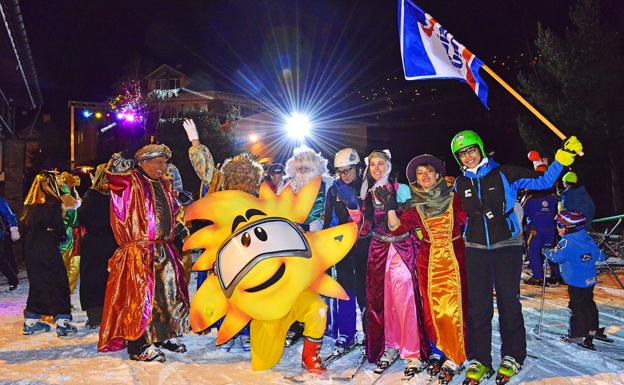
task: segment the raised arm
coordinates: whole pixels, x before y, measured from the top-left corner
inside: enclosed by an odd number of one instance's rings
[[[187,119],[183,122],[183,126],[191,143],[191,147],[189,149],[189,159],[198,177],[205,186],[210,186],[215,170],[214,160],[208,148],[204,145],[200,143],[196,125],[192,119]]]

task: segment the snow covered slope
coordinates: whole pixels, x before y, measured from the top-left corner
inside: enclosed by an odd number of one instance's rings
[[[141,363],[128,360],[126,352],[100,353],[96,352],[97,332],[83,328],[87,317],[83,311],[74,311],[75,322],[80,326],[78,335],[68,339],[59,339],[54,332],[25,337],[21,334],[22,312],[27,296],[28,284],[22,271],[19,289],[9,293],[7,285],[0,282],[0,384],[41,385],[64,384],[142,384],[157,385],[198,384],[216,385],[235,384],[291,384],[284,376],[300,372],[301,343],[285,350],[281,363],[272,370],[264,372],[255,372],[251,370],[249,353],[245,353],[237,345],[228,353],[214,346],[215,334],[203,335],[190,334],[184,337],[189,352],[180,354],[166,352],[167,363]],[[595,293],[600,313],[600,323],[615,340],[615,344],[595,343],[601,352],[590,351],[558,341],[558,335],[566,332],[568,317],[566,287],[547,288],[542,336],[538,338],[533,330],[538,321],[541,287],[523,285],[521,293],[527,331],[529,356],[521,373],[510,384],[624,384],[624,291],[619,288],[611,276],[604,274],[599,277],[599,283]],[[376,384],[399,384],[404,363],[398,361]],[[354,352],[329,367],[329,373],[339,373],[353,366],[359,354]],[[368,384],[374,380],[372,366],[368,365],[352,380],[353,384]],[[348,382],[328,379],[310,379],[307,384],[344,384]],[[421,372],[409,384],[428,384],[428,377]],[[495,317],[494,343],[497,347],[500,341]],[[78,288],[72,297],[73,306],[79,307]],[[500,361],[499,352],[497,348],[493,351],[494,365]],[[333,343],[327,339],[323,351],[328,352]],[[451,383],[460,385],[461,377]],[[494,384],[493,377],[486,384]]]

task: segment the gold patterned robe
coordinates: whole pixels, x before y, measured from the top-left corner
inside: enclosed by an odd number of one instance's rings
[[[422,242],[417,259],[419,289],[423,303],[425,323],[429,340],[450,359],[458,365],[466,360],[466,342],[467,304],[464,259],[464,246],[459,224],[465,224],[466,216],[457,195],[452,195],[452,202],[444,213],[427,219],[419,208],[411,208],[403,211],[400,215],[401,226],[394,232],[399,233],[418,227],[422,233]]]
[[[159,342],[181,335],[189,329],[189,307],[188,288],[178,250],[173,246],[175,217],[179,209],[169,183],[159,180],[152,180],[136,168],[128,172],[118,173],[107,170],[111,193],[111,225],[116,241],[120,246],[110,260],[108,266],[109,272],[98,345],[98,351],[110,351],[123,349],[127,340],[135,340],[144,335],[148,344]]]

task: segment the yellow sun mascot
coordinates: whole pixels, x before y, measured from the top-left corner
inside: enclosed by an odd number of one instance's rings
[[[222,191],[210,194],[194,203],[186,209],[185,220],[208,220],[212,223],[193,234],[184,244],[184,250],[206,249],[192,268],[200,271],[211,270],[210,275],[192,299],[190,314],[192,329],[197,332],[203,331],[225,316],[216,340],[217,345],[224,344],[250,322],[251,356],[253,370],[266,370],[272,368],[281,358],[288,328],[295,320],[305,323],[302,362],[304,368],[311,372],[321,372],[325,370],[319,358],[321,344],[326,325],[326,305],[320,294],[341,299],[348,299],[344,289],[324,272],[345,256],[357,239],[357,227],[353,222],[315,232],[303,233],[297,223],[303,223],[312,207],[320,186],[321,178],[317,177],[295,194],[289,187],[278,196],[266,185],[262,185],[258,198],[240,191]]]

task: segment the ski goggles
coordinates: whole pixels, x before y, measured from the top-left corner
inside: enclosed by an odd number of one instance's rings
[[[457,151],[457,157],[461,159],[462,158],[466,157],[468,155],[472,155],[476,154],[479,149],[478,148],[475,144],[464,149]]]
[[[230,298],[239,282],[260,262],[270,258],[286,256],[311,258],[311,250],[302,230],[294,223],[284,218],[270,217],[248,224],[231,234],[223,243],[217,252],[217,258],[215,268],[216,275],[227,298]]]

